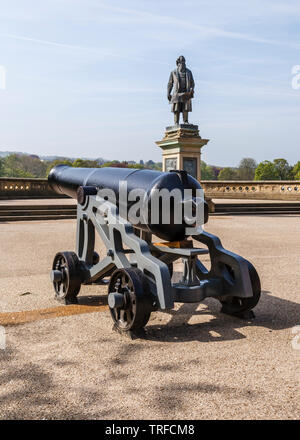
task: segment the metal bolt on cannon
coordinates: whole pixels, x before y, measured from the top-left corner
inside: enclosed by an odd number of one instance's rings
[[[223,248],[219,238],[204,231],[199,225],[190,231],[194,219],[185,213],[185,208],[189,206],[191,212],[200,207],[204,212],[203,223],[208,222],[208,210],[204,198],[195,197],[195,192],[202,189],[199,182],[184,171],[161,172],[157,171],[119,168],[74,168],[63,165],[59,165],[51,170],[48,179],[51,186],[56,192],[65,194],[77,199],[77,229],[76,252],[65,251],[57,253],[52,264],[51,279],[54,287],[56,299],[67,304],[76,303],[81,284],[88,284],[108,280],[108,304],[115,329],[122,333],[133,332],[146,326],[152,312],[158,310],[172,309],[175,302],[186,303],[199,303],[207,297],[213,297],[221,303],[222,312],[243,318],[254,317],[252,310],[260,299],[260,281],[255,269],[249,261]],[[143,190],[145,206],[153,211],[152,200],[157,191],[166,190],[170,192],[177,190],[182,197],[170,204],[169,220],[164,222],[161,213],[164,203],[158,203],[155,208],[158,221],[154,222],[141,214],[137,222],[133,215],[134,201],[128,201],[125,207],[121,194],[125,181],[127,195],[134,190]],[[172,282],[173,263],[179,259],[184,261],[182,277],[179,282]],[[98,233],[108,251],[102,260],[95,251],[95,233]],[[206,254],[210,256],[211,266],[209,271],[201,261],[201,257]],[[183,214],[181,223],[175,221],[175,212],[178,207]],[[111,190],[115,195],[115,200],[103,195],[103,191]],[[185,190],[189,190],[190,197],[185,196]]]

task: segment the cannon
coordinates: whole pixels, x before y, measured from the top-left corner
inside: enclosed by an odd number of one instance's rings
[[[202,227],[208,220],[208,208],[199,182],[183,170],[164,172],[126,168],[74,168],[64,165],[58,165],[51,170],[48,177],[49,184],[55,191],[77,199],[77,227],[76,252],[65,251],[57,253],[52,264],[51,277],[56,299],[66,304],[77,304],[77,297],[82,284],[108,283],[108,304],[115,329],[121,333],[136,332],[148,323],[152,311],[173,309],[175,303],[198,303],[211,296],[221,303],[221,312],[242,318],[254,317],[252,310],[259,302],[261,290],[259,277],[253,265],[242,257],[223,248],[219,238],[205,231]],[[106,248],[106,253],[100,257],[95,250],[95,236],[97,232]],[[173,264],[179,259],[183,260],[181,278],[174,281]],[[166,204],[160,197],[162,191],[170,194],[167,219],[162,216]],[[210,255],[210,268],[206,267],[203,261],[203,255]],[[134,199],[129,197],[132,193],[139,195]]]

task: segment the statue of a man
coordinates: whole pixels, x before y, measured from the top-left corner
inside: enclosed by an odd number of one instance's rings
[[[172,106],[171,110],[174,114],[174,121],[176,125],[179,124],[180,113],[182,112],[183,118],[183,123],[188,125],[188,112],[192,111],[192,105],[191,100],[194,95],[194,81],[192,73],[186,66],[184,56],[181,56],[176,60],[177,68],[171,72],[167,88],[167,93],[168,99]],[[171,95],[172,88],[174,93]]]

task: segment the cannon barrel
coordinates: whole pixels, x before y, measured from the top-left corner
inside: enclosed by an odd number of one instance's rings
[[[64,165],[58,165],[51,170],[48,177],[49,185],[58,193],[63,193],[73,198],[77,199],[78,189],[81,187],[94,187],[97,189],[108,189],[113,190],[116,196],[116,202],[119,208],[119,183],[124,180],[127,185],[127,192],[136,189],[141,189],[147,194],[149,206],[151,212],[151,198],[154,190],[160,190],[164,189],[171,191],[175,189],[180,189],[182,196],[181,202],[183,202],[184,189],[191,189],[194,197],[197,189],[201,189],[199,182],[184,171],[163,172],[145,169],[119,168],[104,167],[102,168],[75,168]],[[170,203],[170,220],[168,224],[163,224],[161,213],[159,213],[159,222],[155,224],[141,221],[140,223],[134,225],[135,227],[151,233],[161,238],[169,241],[182,240],[186,237],[185,229],[192,225],[185,222],[185,216],[181,224],[174,223],[174,204]],[[203,200],[204,206],[204,221],[207,221],[208,211],[207,205]],[[129,202],[127,205],[127,220],[130,220],[128,213],[134,202]],[[161,203],[159,207],[161,211]]]

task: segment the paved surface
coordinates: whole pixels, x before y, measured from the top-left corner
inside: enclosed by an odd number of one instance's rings
[[[220,314],[218,301],[208,300],[199,305],[177,305],[172,313],[153,313],[144,339],[130,340],[113,332],[111,319],[106,304],[106,286],[84,286],[80,293],[80,306],[61,307],[54,299],[48,271],[57,250],[73,250],[75,240],[75,220],[7,223],[0,224],[0,324],[4,325],[6,333],[6,350],[0,349],[0,418],[56,418],[135,418],[139,419],[168,418],[225,419],[230,418],[253,419],[300,419],[300,338],[291,330],[300,323],[299,287],[300,283],[300,216],[274,216],[212,217],[206,229],[220,236],[224,246],[246,257],[256,266],[262,281],[262,298],[256,309],[256,320],[251,323]],[[300,328],[293,329],[300,335]]]

